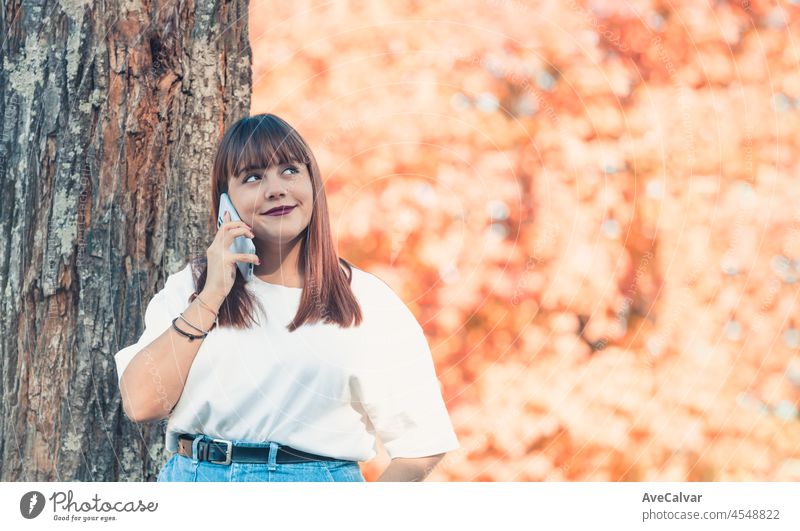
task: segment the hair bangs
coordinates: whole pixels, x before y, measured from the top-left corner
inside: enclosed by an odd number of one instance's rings
[[[231,155],[226,162],[229,178],[236,177],[243,169],[262,168],[266,169],[274,165],[286,164],[294,162],[306,164],[310,162],[306,146],[293,129],[277,120],[264,117],[251,117],[243,121],[231,139],[233,143],[238,148],[227,152]]]

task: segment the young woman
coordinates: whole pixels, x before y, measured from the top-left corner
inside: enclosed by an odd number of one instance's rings
[[[170,277],[146,307],[144,332],[137,342],[115,354],[124,412],[135,423],[167,418],[166,447],[173,454],[159,473],[158,481],[364,481],[358,463],[376,456],[376,434],[392,460],[378,480],[422,481],[446,452],[460,448],[442,397],[428,344],[419,323],[399,297],[381,279],[337,257],[332,239],[325,192],[317,163],[307,143],[289,124],[272,113],[240,119],[224,133],[213,164],[211,208],[213,221],[217,219],[221,193],[226,192],[242,220],[233,222],[226,215],[203,259],[195,259]],[[232,254],[229,249],[236,236],[252,238],[257,254]],[[253,262],[255,275],[247,282],[235,262]]]

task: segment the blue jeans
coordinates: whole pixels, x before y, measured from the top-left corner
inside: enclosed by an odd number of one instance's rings
[[[243,463],[233,462],[226,465],[197,460],[197,445],[200,440],[199,436],[193,443],[193,458],[174,453],[159,472],[157,482],[225,482],[229,481],[308,482],[330,481],[349,482],[365,482],[357,461],[346,460],[312,461],[297,463],[276,463],[278,444],[274,442],[254,443],[234,439],[230,441],[240,446],[257,447],[270,447],[268,463]]]

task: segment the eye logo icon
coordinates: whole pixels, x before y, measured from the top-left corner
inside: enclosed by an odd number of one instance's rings
[[[45,503],[45,499],[43,494],[37,491],[30,491],[22,496],[20,503],[20,511],[23,517],[27,519],[32,519],[37,517],[43,510]]]

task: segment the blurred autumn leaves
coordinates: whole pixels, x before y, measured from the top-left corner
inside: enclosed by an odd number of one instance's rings
[[[254,52],[253,112],[275,112],[297,127],[312,145],[322,168],[340,254],[389,282],[405,299],[426,330],[462,449],[447,456],[430,478],[456,480],[800,480],[798,404],[800,350],[800,189],[797,179],[800,132],[800,51],[796,44],[800,7],[791,2],[698,3],[694,2],[496,2],[412,2],[258,3],[251,6],[250,37]]]

